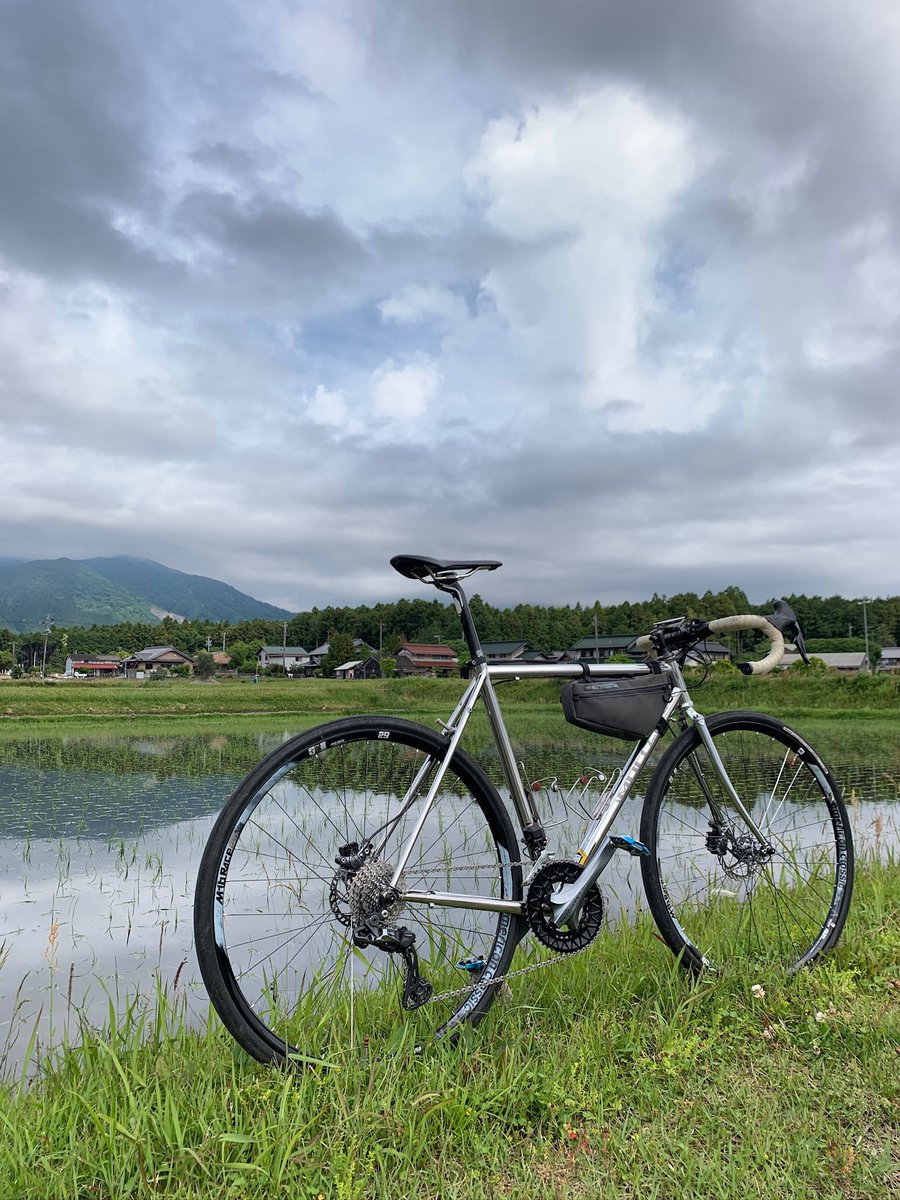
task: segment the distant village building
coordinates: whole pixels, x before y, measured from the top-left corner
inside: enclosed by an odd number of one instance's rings
[[[885,647],[882,650],[876,666],[876,671],[900,671],[900,647]]]
[[[488,663],[503,663],[524,660],[525,655],[533,648],[525,641],[511,641],[482,642],[482,648]]]
[[[377,678],[383,676],[380,664],[376,658],[370,656],[362,660],[349,661],[336,668],[334,672],[335,677],[341,679],[354,679]]]
[[[160,669],[169,669],[173,667],[186,666],[192,674],[196,663],[192,657],[171,646],[146,648],[133,654],[122,664],[127,674],[133,673],[138,675]]]
[[[433,674],[444,676],[457,673],[459,664],[457,655],[449,646],[441,644],[411,643],[403,642],[396,656],[396,670],[398,675],[422,675]]]
[[[326,641],[309,652],[309,665],[311,669],[318,669],[321,665],[322,660],[327,656],[330,650],[330,643]],[[361,658],[367,653],[374,654],[373,648],[359,638],[355,638],[353,641],[354,650],[359,653]]]
[[[723,661],[730,658],[729,648],[720,643],[706,640],[699,643],[687,654],[685,660],[687,664],[696,665],[710,662]]]
[[[602,661],[617,655],[629,654],[638,635],[634,634],[627,635],[589,635],[580,639],[572,648],[571,653],[578,660]],[[634,657],[642,657],[638,653]]]
[[[576,661],[576,656],[572,651],[554,650],[544,651],[529,649],[523,654],[523,661],[534,663],[556,663],[561,662]]]
[[[312,656],[306,649],[300,646],[263,646],[260,650],[258,656],[258,669],[263,670],[277,666],[289,673],[300,673],[312,664]]]
[[[72,677],[79,675],[87,675],[93,677],[109,677],[119,673],[123,670],[124,663],[118,656],[96,655],[73,655],[67,657],[65,667],[65,676]]]
[[[809,658],[821,660],[824,664],[830,668],[843,673],[857,673],[870,670],[869,660],[864,652],[824,652],[809,654]],[[786,668],[803,661],[798,653],[786,652],[783,657],[780,666]]]

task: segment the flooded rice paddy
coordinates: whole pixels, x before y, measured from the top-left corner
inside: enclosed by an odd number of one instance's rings
[[[33,1040],[39,1052],[76,1036],[82,1020],[100,1024],[136,996],[151,996],[158,985],[185,997],[189,1019],[204,1021],[208,1012],[192,946],[192,895],[201,853],[214,818],[234,786],[258,760],[304,726],[287,729],[219,733],[213,728],[116,735],[16,736],[0,741],[0,1074],[18,1074]],[[625,744],[598,740],[568,729],[555,714],[530,720],[526,732],[510,727],[529,783],[542,782],[537,795],[561,853],[571,853],[583,828],[579,807],[590,804],[600,774],[611,775],[624,759]],[[900,842],[900,747],[883,733],[887,723],[869,729],[844,721],[804,730],[833,768],[848,800],[858,856],[893,853]],[[621,854],[601,881],[613,920],[641,904],[638,863]],[[501,786],[495,754],[476,727],[468,747]],[[615,832],[638,835],[641,796],[635,796],[620,816]]]

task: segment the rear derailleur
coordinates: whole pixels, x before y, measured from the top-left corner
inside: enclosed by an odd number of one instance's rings
[[[374,936],[369,921],[355,927],[352,934],[354,945],[364,949],[371,946],[391,954],[397,954],[402,958],[405,970],[404,981],[401,999],[401,1007],[407,1011],[412,1011],[428,1002],[433,993],[433,985],[419,974],[418,956],[414,948],[415,936],[414,932],[406,927],[382,928],[378,936]],[[375,914],[376,918],[381,914]]]
[[[387,924],[398,916],[403,907],[399,891],[389,885],[394,868],[361,851],[357,843],[351,843],[341,848],[336,860],[339,870],[331,889],[332,908],[341,923],[350,925],[353,944],[362,949],[373,947],[386,953],[399,955],[404,964],[404,979],[400,1006],[406,1011],[412,1011],[428,1002],[434,991],[432,984],[420,974],[418,956],[414,947],[415,933],[405,926]]]

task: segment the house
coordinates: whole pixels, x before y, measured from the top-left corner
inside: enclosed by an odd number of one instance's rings
[[[857,673],[870,670],[869,660],[864,652],[809,653],[810,659],[819,659],[828,667],[843,673]],[[803,661],[798,653],[785,653],[780,665],[783,669]]]
[[[96,677],[110,677],[120,672],[123,668],[123,662],[118,656],[100,655],[71,655],[66,658],[65,671],[66,678],[84,674]]]
[[[523,656],[524,662],[537,663],[551,663],[575,661],[575,657],[573,653],[569,651],[557,650],[544,651],[528,649]]]
[[[347,679],[379,678],[383,675],[380,664],[376,658],[370,656],[362,660],[349,661],[336,668],[334,673],[336,678]]]
[[[457,673],[459,664],[457,655],[449,646],[441,644],[409,643],[403,642],[396,656],[396,669],[398,675],[423,675],[432,673],[443,676]]]
[[[592,635],[581,638],[572,648],[571,655],[578,660],[602,661],[616,655],[632,654],[630,656],[640,658],[640,654],[630,652],[638,635],[634,634],[624,635]]]
[[[145,648],[130,656],[122,665],[125,670],[126,674],[133,673],[139,675],[161,669],[167,669],[178,666],[187,666],[192,674],[196,662],[192,657],[171,646]]]
[[[309,652],[309,668],[320,668],[322,660],[328,655],[330,648],[330,643],[326,641]],[[373,648],[359,638],[355,638],[353,641],[354,650],[362,655],[364,651],[372,655],[374,653]]]
[[[884,647],[876,666],[876,671],[900,671],[900,647]]]
[[[685,663],[693,665],[726,660],[730,658],[729,648],[720,643],[707,640],[698,643],[686,656]]]
[[[498,641],[496,642],[482,642],[482,650],[489,663],[501,663],[519,661],[523,660],[526,653],[532,650],[531,646],[526,641]]]
[[[259,652],[257,661],[259,670],[275,667],[282,669],[289,673],[303,673],[311,664],[311,654],[300,646],[263,646]]]

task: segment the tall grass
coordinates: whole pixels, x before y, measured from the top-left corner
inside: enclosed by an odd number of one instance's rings
[[[374,1050],[344,1060],[337,1070],[282,1073],[249,1062],[210,1018],[199,1030],[188,1026],[188,998],[162,986],[146,1003],[110,1011],[103,1029],[82,1028],[73,1043],[47,1062],[31,1086],[11,1081],[0,1092],[0,1196],[45,1198],[194,1197],[525,1197],[883,1197],[900,1194],[897,1130],[900,1035],[899,869],[893,862],[861,869],[851,918],[839,949],[816,969],[793,977],[742,977],[694,982],[683,975],[646,922],[605,932],[590,950],[557,968],[514,979],[512,993],[458,1049],[436,1046],[379,1057]]]

